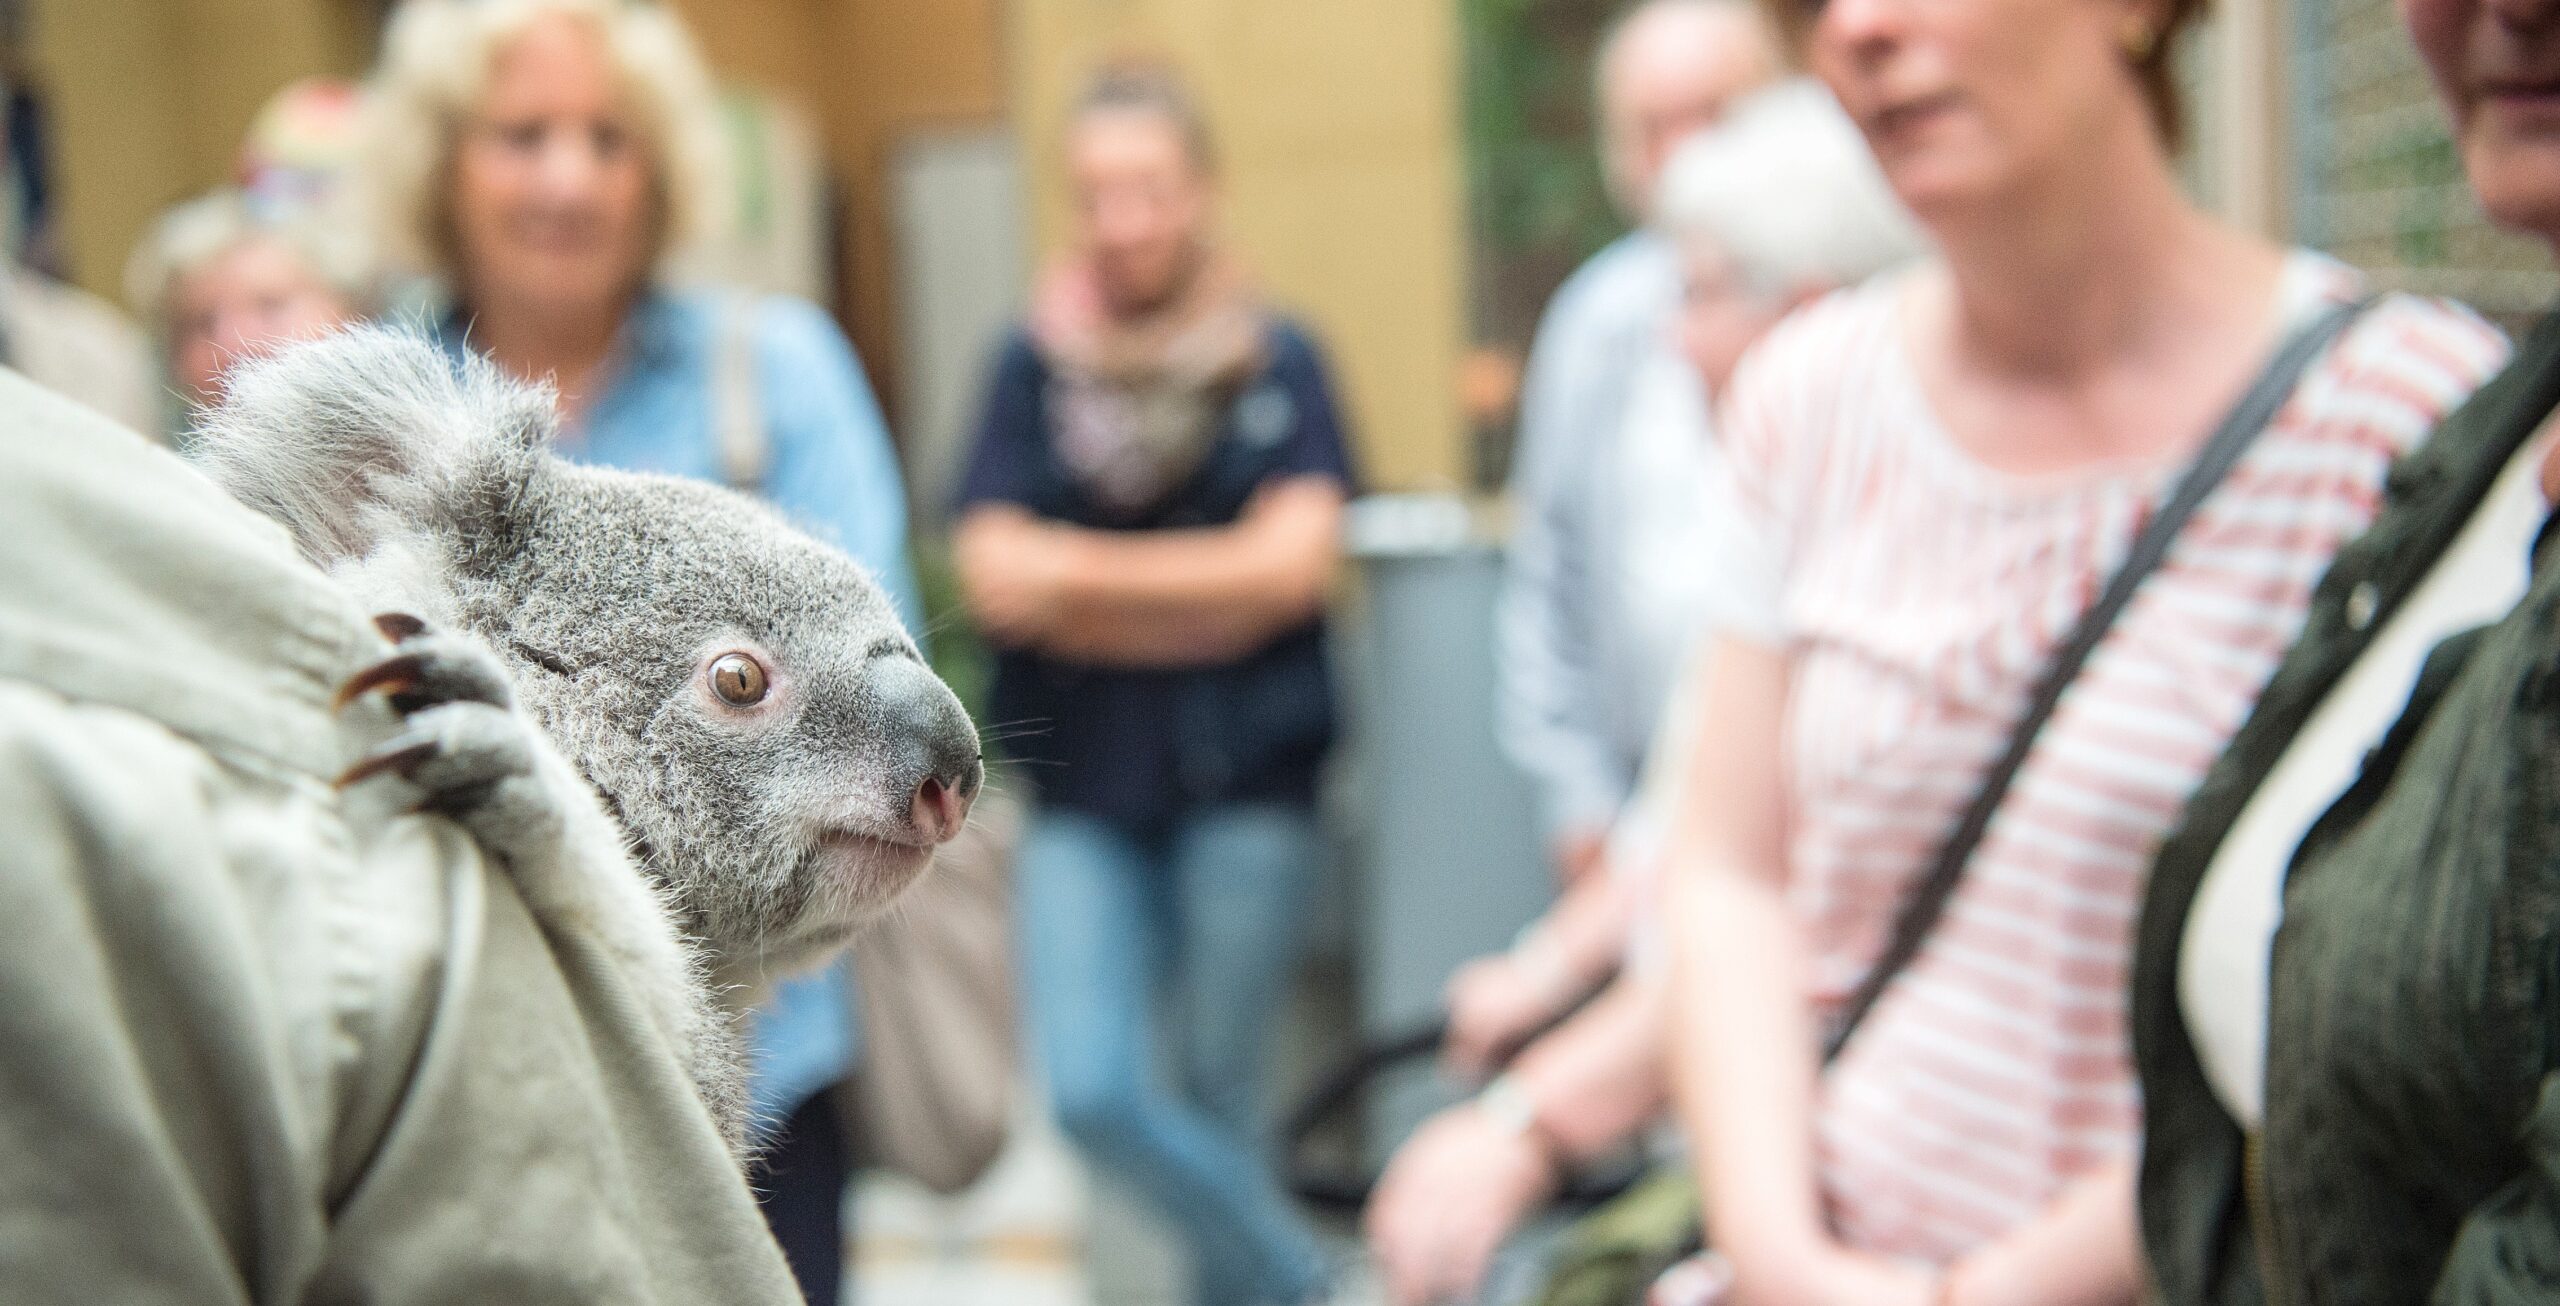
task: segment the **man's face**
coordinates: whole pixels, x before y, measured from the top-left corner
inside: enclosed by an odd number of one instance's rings
[[[2560,4],[2552,0],[2399,0],[2405,22],[2448,108],[2452,131],[2472,185],[2492,221],[2560,243]]]
[[[1732,103],[1769,82],[1774,74],[1774,56],[1762,25],[1746,6],[1727,9],[1667,9],[1638,14],[1620,34],[1603,71],[1602,105],[1611,174],[1623,200],[1641,211],[1649,209],[1654,188],[1673,151],[1685,138],[1719,121]]]
[[[1212,189],[1175,125],[1154,113],[1106,110],[1091,113],[1073,127],[1068,146],[1068,169],[1084,242],[1096,265],[1104,293],[1121,312],[1151,309],[1178,291],[1208,233]]]

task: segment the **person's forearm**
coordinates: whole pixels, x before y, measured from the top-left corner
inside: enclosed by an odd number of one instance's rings
[[[1061,613],[1033,643],[1045,655],[1087,665],[1147,669],[1165,669],[1230,663],[1257,649],[1270,638],[1262,623],[1233,615],[1216,616],[1193,613],[1162,613],[1109,617],[1088,611]]]
[[[1569,889],[1515,953],[1523,961],[1552,974],[1551,987],[1568,1001],[1578,999],[1615,972],[1623,960],[1636,896],[1626,878],[1605,869]]]
[[[1576,1015],[1527,1048],[1509,1070],[1538,1106],[1540,1126],[1567,1164],[1586,1162],[1615,1149],[1660,1115],[1669,1100],[1661,1053],[1667,1013],[1667,989],[1658,979],[1624,977]]]
[[[1126,534],[1061,525],[1011,505],[984,505],[970,511],[955,528],[954,561],[965,602],[991,640],[1001,646],[1034,649],[1060,659],[1123,667],[1180,667],[1235,661],[1320,612],[1338,553],[1340,492],[1331,481],[1311,478],[1267,489],[1235,527]]]
[[[1806,1002],[1802,932],[1778,884],[1737,871],[1701,867],[1676,873],[1665,903],[1680,944],[1673,949],[1671,1078],[1681,1116],[1697,1158],[1707,1223],[1747,1281],[1757,1261],[1794,1264],[1824,1244],[1812,1149],[1812,1104],[1815,1095],[1814,1040]]]
[[[2138,1225],[2135,1208],[2135,1164],[2127,1159],[2078,1178],[2040,1216],[1966,1258],[1952,1270],[1953,1301],[1959,1306],[2124,1306],[2138,1298],[2142,1275]]]
[[[1141,532],[1120,532],[1052,525],[1050,539],[1058,551],[1058,599],[1065,615],[1103,622],[1142,621],[1165,615],[1260,626],[1266,637],[1312,618],[1322,607],[1339,553],[1340,491],[1331,481],[1311,478],[1268,488],[1234,525]]]

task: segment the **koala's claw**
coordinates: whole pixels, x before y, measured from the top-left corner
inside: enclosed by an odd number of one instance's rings
[[[401,697],[419,688],[424,669],[422,654],[411,653],[396,655],[363,669],[341,686],[334,698],[334,707],[342,708],[368,692],[382,689],[390,694],[396,705]]]
[[[433,631],[417,618],[395,613],[376,617],[377,628],[398,640],[392,655],[357,672],[337,692],[340,707],[377,691],[405,718],[405,729],[361,757],[334,781],[341,789],[384,774],[397,774],[423,792],[412,810],[445,814],[462,824],[490,848],[513,861],[553,850],[562,830],[562,806],[541,775],[537,759],[538,727],[516,710],[505,670],[491,650],[469,639]]]
[[[389,638],[397,631],[394,654],[357,672],[337,690],[334,706],[342,708],[369,692],[384,692],[396,711],[409,715],[440,703],[475,702],[512,710],[515,698],[503,667],[487,648],[470,640],[436,633],[415,617],[391,612],[375,617],[376,626]]]
[[[403,735],[364,757],[333,780],[335,788],[345,789],[373,776],[389,772],[411,776],[419,765],[438,751],[437,740]]]

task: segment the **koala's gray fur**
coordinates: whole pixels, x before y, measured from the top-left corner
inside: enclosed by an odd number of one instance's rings
[[[919,874],[945,831],[919,814],[919,777],[940,777],[965,806],[980,781],[976,736],[958,702],[926,667],[883,592],[854,562],[745,496],[699,482],[570,465],[545,451],[557,423],[549,390],[513,382],[482,361],[456,367],[437,346],[407,332],[367,328],[289,350],[232,374],[229,400],[201,423],[192,456],[233,494],[284,523],[306,553],[375,609],[416,614],[435,632],[464,631],[492,650],[521,702],[613,818],[599,826],[594,796],[565,793],[558,873],[526,890],[596,930],[668,989],[651,999],[734,1134],[742,1092],[721,1026],[695,995],[704,966],[723,992],[808,963],[835,947]],[[749,711],[715,697],[705,668],[728,651],[748,651],[769,673],[769,698]],[[659,913],[709,955],[688,960]],[[634,856],[658,894],[627,869]]]

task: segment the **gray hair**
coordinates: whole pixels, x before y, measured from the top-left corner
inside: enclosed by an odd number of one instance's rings
[[[1657,227],[1681,245],[1706,244],[1730,262],[1745,285],[1755,293],[1776,298],[1810,288],[1850,286],[1926,250],[1922,232],[1890,190],[1865,141],[1826,88],[1799,77],[1749,96],[1720,124],[1683,144],[1665,169],[1657,200]]]
[[[180,281],[208,267],[217,259],[253,241],[271,241],[291,251],[313,277],[359,310],[370,305],[373,287],[367,256],[359,240],[323,215],[262,206],[242,190],[225,188],[190,199],[167,211],[134,250],[125,268],[125,289],[133,309],[165,336],[169,330],[170,301]]]
[[[449,186],[453,152],[486,87],[498,52],[541,18],[564,16],[588,24],[601,35],[617,78],[631,98],[633,125],[653,161],[659,239],[653,262],[662,261],[682,243],[708,235],[721,216],[728,176],[725,122],[712,81],[694,42],[670,6],[603,0],[405,0],[391,22],[372,89],[364,190],[387,254],[418,272],[450,277],[454,274]]]

